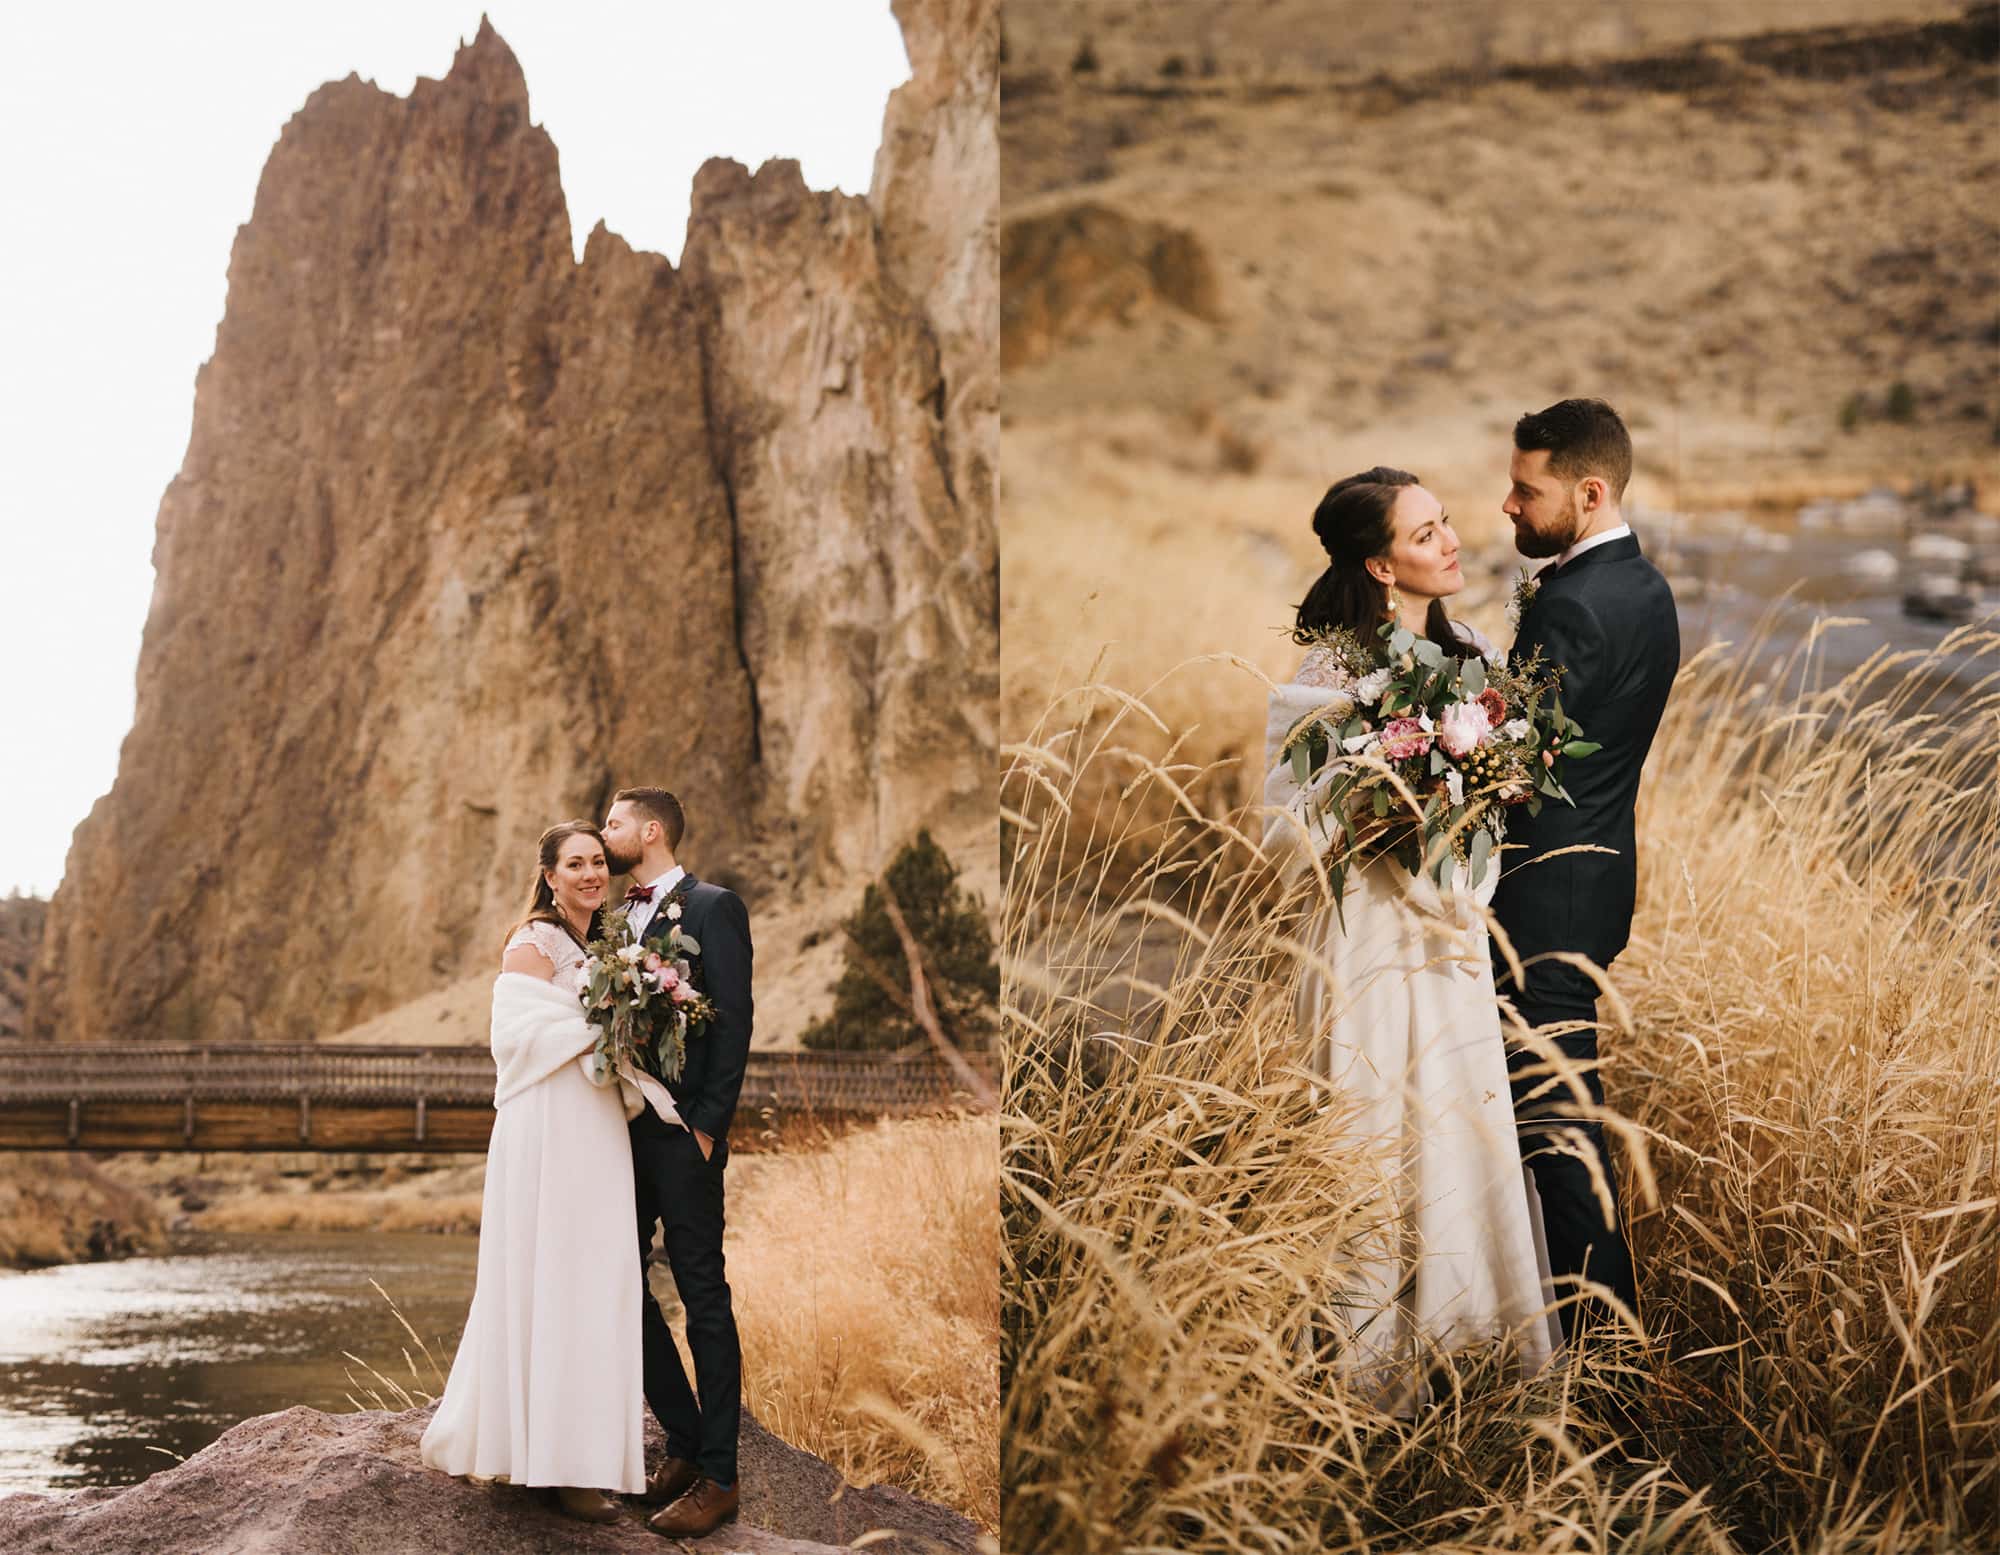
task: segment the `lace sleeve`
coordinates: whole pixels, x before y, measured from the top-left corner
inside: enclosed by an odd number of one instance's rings
[[[504,950],[510,952],[520,947],[531,948],[546,960],[553,971],[560,971],[568,964],[582,958],[572,940],[555,924],[535,920],[521,926],[508,940]]]
[[[1326,688],[1335,687],[1337,661],[1331,650],[1324,646],[1315,646],[1306,655],[1293,679],[1296,684]]]

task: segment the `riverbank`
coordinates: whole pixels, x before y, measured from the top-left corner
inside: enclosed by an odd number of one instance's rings
[[[28,1361],[51,1373],[29,1406],[39,1420],[62,1412],[64,1453],[95,1453],[90,1439],[111,1408],[132,1441],[207,1442],[221,1424],[290,1400],[338,1405],[343,1353],[400,1380],[419,1402],[438,1392],[464,1318],[484,1175],[484,1158],[155,1155],[78,1162],[79,1170],[156,1217],[177,1256],[79,1275],[83,1306],[151,1315],[150,1341],[127,1324],[53,1334]],[[745,1352],[745,1402],[784,1436],[831,1462],[852,1481],[896,1483],[953,1506],[991,1529],[998,1525],[998,1123],[990,1114],[891,1121],[770,1137],[732,1160],[727,1258]],[[182,1377],[190,1291],[226,1291],[262,1314],[263,1338],[240,1332],[199,1360],[199,1376]],[[327,1282],[357,1288],[372,1273],[411,1315],[436,1364],[408,1366],[386,1308],[370,1291],[337,1308]],[[409,1259],[407,1231],[453,1232],[451,1257]],[[247,1396],[251,1367],[291,1368],[292,1391]],[[237,1248],[212,1275],[181,1267],[195,1246]],[[184,1437],[186,1399],[211,1399],[205,1433]],[[146,1370],[149,1345],[162,1351],[158,1378],[111,1376],[102,1367]],[[133,1470],[121,1458],[94,1482],[126,1482]],[[450,1292],[420,1266],[459,1268]],[[660,1270],[654,1288],[674,1317],[672,1281]],[[332,1364],[331,1388],[302,1368]],[[136,1395],[109,1403],[112,1388]]]
[[[0,1154],[0,1268],[26,1268],[124,1256],[163,1247],[167,1220],[150,1194],[118,1179],[85,1156],[72,1153]]]
[[[619,1523],[597,1526],[567,1520],[542,1492],[458,1480],[422,1467],[417,1446],[429,1409],[328,1414],[301,1407],[243,1422],[197,1456],[129,1488],[0,1498],[0,1546],[16,1554],[117,1555],[141,1547],[156,1555],[204,1555],[217,1550],[284,1550],[290,1555],[413,1548],[411,1530],[425,1529],[421,1547],[477,1550],[489,1555],[548,1550],[657,1552],[663,1547],[634,1502]],[[742,1551],[752,1555],[820,1555],[872,1534],[873,1547],[891,1551],[972,1551],[983,1547],[976,1527],[951,1511],[887,1487],[850,1488],[833,1467],[785,1443],[746,1416],[741,1439],[743,1508],[740,1520],[684,1548]],[[649,1439],[649,1464],[656,1466],[665,1449],[655,1427]]]

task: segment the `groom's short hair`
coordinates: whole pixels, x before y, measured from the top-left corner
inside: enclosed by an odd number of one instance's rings
[[[1632,446],[1627,428],[1614,408],[1598,398],[1574,398],[1561,401],[1539,412],[1523,415],[1514,426],[1514,447],[1523,452],[1548,450],[1550,474],[1571,485],[1589,475],[1605,480],[1615,500],[1621,500],[1632,471]]]
[[[684,835],[685,825],[683,809],[676,796],[663,788],[642,786],[622,789],[613,795],[613,803],[627,802],[661,825],[670,851],[677,851]]]

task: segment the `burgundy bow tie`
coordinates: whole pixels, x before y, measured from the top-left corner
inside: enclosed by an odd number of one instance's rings
[[[642,886],[634,885],[629,888],[623,900],[627,903],[651,902],[655,889],[651,886]]]

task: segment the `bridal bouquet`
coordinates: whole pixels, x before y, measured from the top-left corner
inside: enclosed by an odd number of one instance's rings
[[[1306,815],[1335,845],[1327,862],[1337,903],[1349,867],[1386,853],[1414,875],[1433,874],[1442,890],[1455,863],[1464,863],[1474,888],[1481,882],[1503,835],[1506,809],[1524,803],[1535,814],[1546,798],[1574,803],[1562,782],[1562,762],[1589,756],[1599,749],[1562,711],[1558,673],[1536,658],[1515,669],[1474,655],[1456,659],[1438,645],[1393,624],[1382,628],[1385,651],[1372,650],[1345,629],[1315,640],[1334,660],[1333,686],[1324,689],[1324,703],[1292,724],[1282,740],[1281,755],[1306,797]]]
[[[689,1038],[699,1035],[716,1014],[715,1005],[695,984],[695,964],[701,952],[697,941],[682,930],[679,900],[670,896],[655,917],[666,929],[643,944],[632,939],[626,908],[605,911],[600,936],[589,942],[579,996],[589,1022],[599,1030],[595,1053],[609,1073],[626,1064],[671,1083],[679,1079],[684,1069]]]

